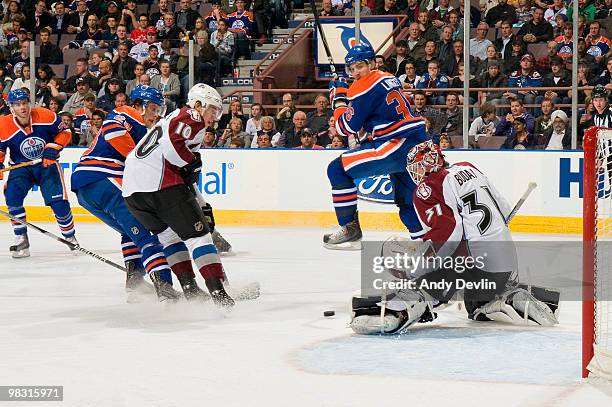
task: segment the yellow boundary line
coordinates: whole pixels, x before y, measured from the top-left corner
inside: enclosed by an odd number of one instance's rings
[[[337,224],[334,212],[282,211],[230,210],[215,210],[215,217],[218,224],[232,226],[287,227],[312,227],[327,228]],[[510,227],[513,232],[539,233],[572,234],[582,234],[582,219],[569,217],[535,216],[516,216],[511,223]],[[360,212],[360,221],[364,230],[406,230],[396,213]],[[35,222],[51,222],[55,220],[50,209],[46,207],[26,207],[28,220]],[[76,222],[101,222],[84,209],[76,206],[73,211]],[[6,207],[1,208],[6,211]]]

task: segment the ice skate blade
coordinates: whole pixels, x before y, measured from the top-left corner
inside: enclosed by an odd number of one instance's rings
[[[338,244],[323,243],[324,248],[331,250],[358,251],[362,249],[361,239],[360,241],[346,242]]]
[[[11,251],[11,254],[12,258],[18,259],[21,258],[25,258],[30,257],[30,254],[29,249],[20,249],[22,250]]]

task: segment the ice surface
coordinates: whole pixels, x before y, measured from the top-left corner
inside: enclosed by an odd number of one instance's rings
[[[32,258],[12,260],[7,249],[13,239],[8,223],[0,223],[0,361],[0,385],[64,385],[64,403],[35,403],[34,406],[99,406],[103,407],[140,406],[370,406],[393,403],[428,406],[443,403],[475,406],[612,405],[612,394],[607,387],[580,382],[580,309],[578,303],[563,303],[560,327],[541,329],[469,322],[456,307],[442,311],[439,319],[401,338],[357,337],[347,328],[349,297],[360,281],[359,253],[328,251],[320,246],[323,230],[302,229],[220,228],[238,253],[222,260],[234,286],[258,280],[262,286],[262,297],[254,302],[242,302],[228,315],[206,305],[165,307],[157,303],[125,304],[122,273],[85,256],[74,256],[62,245],[34,232],[30,232]],[[119,237],[101,224],[76,224],[81,245],[120,262]],[[387,238],[387,232],[365,233],[370,238]],[[323,318],[323,310],[336,310],[335,318]],[[56,225],[42,224],[55,232]]]

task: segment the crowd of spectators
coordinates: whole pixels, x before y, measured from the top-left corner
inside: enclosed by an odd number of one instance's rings
[[[463,30],[464,0],[322,0],[320,16],[354,16],[355,1],[361,1],[361,15],[407,15],[406,36],[396,41],[391,57],[376,55],[376,66],[399,77],[415,114],[425,116],[428,135],[446,148],[453,148],[452,137],[461,136],[463,125],[462,104],[472,104],[469,135],[475,138],[497,136],[506,137],[502,148],[569,148],[569,120],[572,74],[577,75],[579,86],[601,85],[612,91],[612,43],[607,37],[611,20],[612,0],[579,0],[579,37],[574,51],[571,17],[572,5],[563,0],[481,0],[480,7],[470,6],[469,72],[465,72]],[[186,41],[193,39],[197,44],[196,80],[214,85],[217,75],[231,75],[236,58],[249,58],[256,45],[265,43],[274,27],[286,27],[291,3],[284,0],[214,0],[206,7],[196,0],[156,0],[154,6],[140,0],[74,0],[65,3],[40,0],[0,0],[0,91],[5,95],[13,88],[28,88],[34,80],[36,102],[61,114],[63,119],[74,128],[74,144],[89,145],[106,112],[127,102],[128,95],[138,83],[153,86],[162,91],[168,111],[184,102],[187,84],[188,56]],[[216,129],[206,135],[206,147],[230,147],[343,148],[349,142],[336,135],[327,95],[316,95],[309,109],[297,110],[295,96],[287,92],[279,101],[280,107],[269,112],[260,104],[251,104],[249,116],[244,115],[240,101],[233,101]],[[74,61],[74,72],[65,80],[55,74],[53,66],[65,63],[63,54],[74,49],[83,50],[83,56]],[[578,92],[578,102],[586,107],[580,112],[579,132],[592,123],[590,89]],[[462,88],[467,76],[470,87],[512,89],[472,92],[468,101],[463,100],[463,92],[447,90]],[[30,41],[35,39],[38,46],[35,73],[29,72]],[[0,115],[10,112],[4,100],[0,100]],[[578,72],[572,73],[572,59],[578,57]],[[553,88],[539,92],[531,87]]]

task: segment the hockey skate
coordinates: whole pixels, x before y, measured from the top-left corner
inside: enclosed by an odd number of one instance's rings
[[[152,279],[159,302],[165,302],[176,303],[182,298],[182,294],[173,289],[172,285],[167,282],[160,279],[159,272],[155,271],[149,274]]]
[[[225,253],[230,254],[232,250],[232,246],[231,245],[217,230],[213,230],[211,233],[213,243],[217,249],[220,255]]]
[[[74,245],[75,246],[69,246],[71,251],[73,255],[78,255],[79,253],[80,252],[76,249],[79,245],[79,244],[75,236],[73,235],[72,237],[66,238],[64,239],[67,241]]]
[[[227,309],[232,308],[235,304],[235,302],[229,295],[226,291],[221,280],[217,278],[208,278],[205,282],[213,301],[218,307]]]
[[[330,234],[325,234],[323,238],[323,244],[325,248],[333,250],[361,250],[362,231],[359,222],[358,217],[356,212],[354,219],[350,222],[343,226],[341,226],[334,232]]]
[[[200,288],[197,284],[194,277],[182,274],[178,278],[180,284],[182,288],[186,300],[191,301],[196,301],[205,302],[211,299],[211,296]]]
[[[25,258],[30,256],[29,247],[29,240],[27,234],[22,235],[16,235],[14,245],[10,246],[9,249],[13,258]]]
[[[127,296],[127,303],[138,303],[147,300],[156,294],[155,287],[145,281],[143,273],[135,269],[135,264],[130,261],[126,263],[126,278],[125,289]]]

